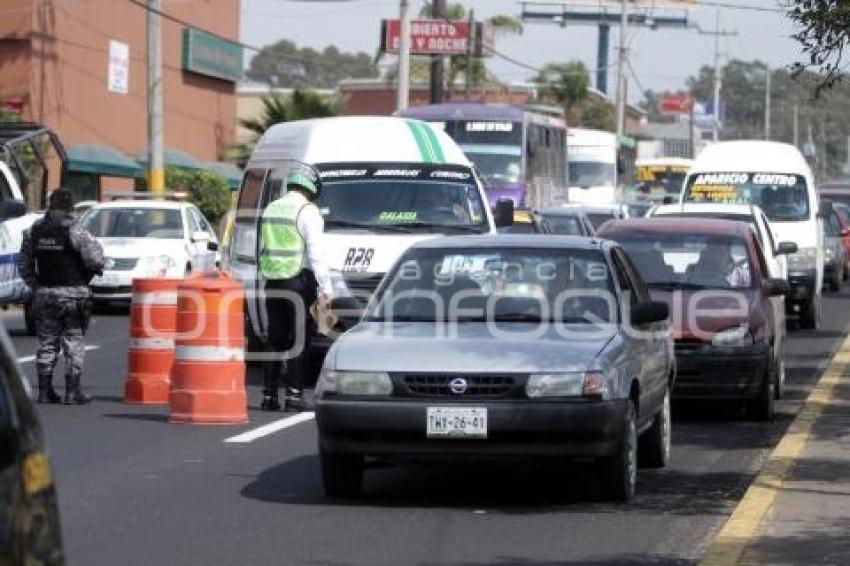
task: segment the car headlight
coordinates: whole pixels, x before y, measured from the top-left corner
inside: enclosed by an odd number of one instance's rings
[[[836,255],[835,251],[833,247],[827,247],[825,250],[825,261],[827,262],[831,262],[835,260],[836,256]]]
[[[333,391],[339,395],[360,396],[385,396],[392,394],[392,380],[387,372],[364,372],[329,370],[323,369],[317,387],[317,395]]]
[[[787,261],[789,272],[797,272],[813,270],[817,269],[817,247],[805,247],[799,249],[798,252],[789,255]]]
[[[609,378],[601,371],[589,371],[585,372],[554,373],[546,374],[532,374],[526,383],[526,393],[529,398],[562,397],[600,397],[607,400],[610,393]]]
[[[749,329],[744,326],[723,331],[716,334],[712,339],[712,345],[719,347],[744,347],[753,345],[754,341],[753,336]]]
[[[143,257],[142,263],[144,270],[148,273],[159,274],[163,274],[178,264],[171,256],[165,254]]]

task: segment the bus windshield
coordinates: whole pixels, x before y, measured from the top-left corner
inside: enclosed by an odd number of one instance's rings
[[[686,182],[684,202],[706,202],[740,204],[752,204],[760,206],[770,220],[782,222],[787,221],[800,221],[808,219],[810,215],[810,206],[806,182],[803,175],[766,173],[700,173],[691,175]]]
[[[467,157],[477,165],[482,174],[489,183],[498,184],[515,184],[521,182],[521,174],[522,152],[521,146],[478,144],[468,144],[460,146]]]

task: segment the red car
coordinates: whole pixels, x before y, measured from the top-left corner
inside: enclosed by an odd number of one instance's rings
[[[833,209],[839,225],[841,237],[845,251],[846,263],[843,278],[846,282],[850,273],[850,205],[839,202],[833,202]]]
[[[769,278],[767,265],[752,229],[745,223],[726,220],[658,217],[654,218],[611,221],[603,226],[596,236],[617,241],[629,255],[646,283],[654,300],[668,302],[674,334],[678,377],[673,393],[674,399],[698,399],[731,400],[745,403],[749,414],[761,420],[772,420],[775,399],[781,397],[784,386],[785,374],[782,352],[785,338],[784,295],[789,291],[786,280]]]

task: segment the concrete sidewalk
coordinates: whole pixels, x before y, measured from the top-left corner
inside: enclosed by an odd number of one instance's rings
[[[729,566],[741,564],[800,565],[827,564],[850,565],[850,337],[843,344],[776,449],[765,462],[761,471],[706,554],[702,564],[706,566]]]

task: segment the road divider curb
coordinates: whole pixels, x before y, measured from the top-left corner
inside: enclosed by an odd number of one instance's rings
[[[850,365],[850,335],[844,340],[824,373],[809,395],[802,408],[774,450],[762,466],[757,476],[721,530],[715,538],[700,563],[701,566],[734,566],[738,564],[751,541],[758,535],[761,526],[772,510],[777,498],[784,488],[797,460],[802,453],[810,437],[814,425],[826,406],[830,404],[836,388]]]

